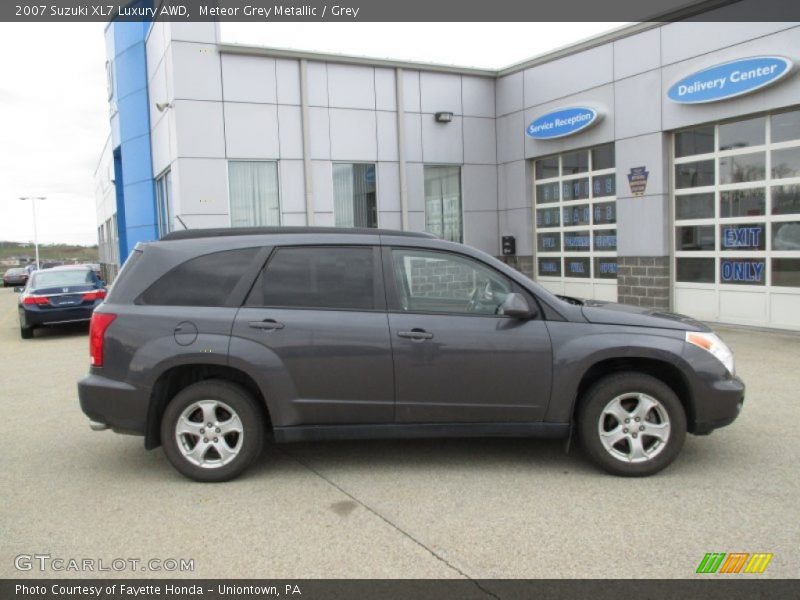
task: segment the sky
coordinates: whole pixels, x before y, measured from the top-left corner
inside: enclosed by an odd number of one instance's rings
[[[105,72],[105,52],[102,23],[0,23],[0,155],[0,241],[31,241],[34,233],[31,201],[18,200],[23,196],[43,196],[47,199],[36,202],[39,243],[96,244],[94,172],[109,130]],[[287,48],[489,68],[500,68],[623,25],[614,23],[223,23],[220,30],[222,41]]]

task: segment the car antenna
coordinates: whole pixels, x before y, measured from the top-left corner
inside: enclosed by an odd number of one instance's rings
[[[186,230],[190,229],[189,228],[181,218],[181,217],[176,215],[176,218],[184,228]]]

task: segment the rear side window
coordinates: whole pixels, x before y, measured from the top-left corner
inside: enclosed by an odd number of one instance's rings
[[[349,310],[372,310],[378,307],[373,248],[367,247],[299,247],[295,248],[283,248],[276,250],[257,280],[246,302],[246,306],[267,307],[315,308]]]
[[[228,297],[261,248],[256,247],[210,253],[190,260],[172,269],[153,284],[139,297],[136,304],[171,306],[203,306],[207,307],[224,306]]]

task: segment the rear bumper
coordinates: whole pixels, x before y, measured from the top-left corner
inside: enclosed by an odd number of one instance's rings
[[[78,382],[78,392],[81,409],[94,424],[93,429],[100,430],[96,425],[105,425],[118,432],[139,435],[145,435],[149,397],[149,392],[124,383],[109,379],[100,375],[90,374]]]
[[[42,325],[67,323],[74,322],[89,321],[96,305],[93,304],[88,306],[80,306],[60,308],[50,308],[44,309],[36,307],[27,308],[20,308],[21,321],[28,327]]]

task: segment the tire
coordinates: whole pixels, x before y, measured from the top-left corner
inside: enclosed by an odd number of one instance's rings
[[[187,477],[202,482],[219,482],[231,480],[239,475],[261,454],[264,440],[264,421],[260,407],[250,393],[240,386],[223,380],[207,380],[190,385],[178,393],[167,406],[161,421],[161,441],[167,458],[178,471]],[[213,428],[206,426],[211,420]],[[179,424],[182,433],[177,432]]]
[[[29,339],[33,338],[33,328],[29,327],[21,326],[20,329],[20,334],[22,339]]]
[[[593,385],[581,400],[578,412],[578,434],[581,445],[593,462],[611,474],[631,477],[652,475],[665,468],[675,460],[685,441],[687,425],[685,412],[679,399],[669,386],[652,376],[637,372],[623,372],[608,376]]]

